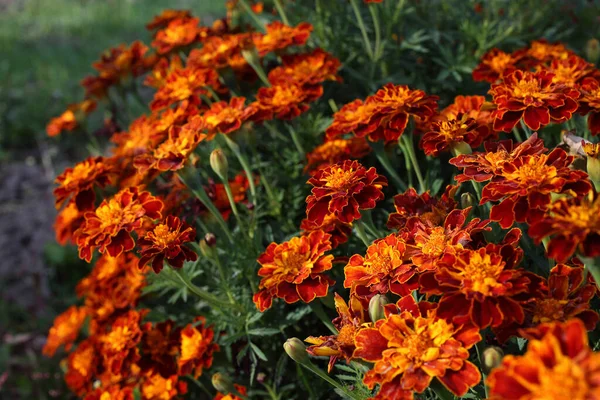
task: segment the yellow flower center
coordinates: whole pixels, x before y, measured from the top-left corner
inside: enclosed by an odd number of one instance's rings
[[[129,327],[125,326],[126,327],[117,327],[112,330],[103,340],[113,352],[118,352],[123,350],[127,344],[133,337],[134,333]]]
[[[65,187],[69,185],[74,182],[86,180],[87,179],[94,174],[94,170],[97,170],[101,165],[96,164],[92,163],[86,161],[81,163],[76,164],[72,171],[66,175],[64,180],[61,185]]]
[[[337,190],[345,190],[354,181],[355,175],[355,171],[352,169],[345,170],[339,167],[333,167],[331,170],[329,175],[323,178],[327,181],[326,182],[325,186]]]
[[[164,41],[168,43],[177,44],[181,40],[186,37],[186,34],[189,29],[189,25],[181,24],[176,25],[172,25],[168,27],[168,28],[164,30],[165,35]]]
[[[445,137],[447,141],[455,140],[460,138],[462,141],[462,137],[466,133],[469,127],[463,120],[451,119],[450,120],[442,121],[439,125],[439,134]]]
[[[94,347],[88,347],[82,351],[78,351],[74,353],[72,361],[72,366],[81,376],[87,377],[92,367],[93,356],[94,352]]]
[[[202,346],[203,336],[198,330],[194,329],[192,336],[184,335],[181,336],[181,360],[191,360],[199,356],[202,350]]]
[[[303,254],[296,251],[300,250],[296,248],[289,251],[283,253],[280,265],[282,266],[280,273],[285,273],[291,275],[295,275],[306,265],[307,261],[307,254]]]
[[[222,122],[231,122],[235,120],[240,117],[240,111],[230,107],[228,107],[216,113],[212,113],[204,116],[204,121],[209,128],[209,130],[212,129],[218,124]]]
[[[499,53],[489,61],[488,66],[494,71],[498,73],[502,73],[506,68],[508,66],[512,63],[512,58],[510,54],[504,53]]]
[[[504,150],[500,150],[496,152],[490,152],[486,153],[484,157],[486,161],[488,161],[491,166],[491,172],[496,172],[500,171],[504,163],[510,159],[510,156],[508,152]]]
[[[541,91],[540,83],[534,79],[521,79],[513,89],[513,93],[515,97],[520,98],[525,98],[529,97],[537,99],[541,98],[545,95]]]
[[[574,205],[569,208],[569,213],[552,214],[552,218],[561,222],[565,222],[581,229],[588,229],[598,231],[600,230],[600,200],[597,200],[593,203],[588,202],[588,200],[584,200],[581,205]]]
[[[488,253],[482,256],[479,252],[471,252],[468,264],[464,264],[460,274],[463,279],[463,286],[466,291],[480,293],[486,296],[491,296],[495,288],[503,286],[496,280],[503,271],[505,263],[501,261],[497,263],[492,262],[491,257]]]
[[[289,104],[296,103],[301,96],[300,90],[295,86],[292,85],[288,86],[277,86],[276,90],[272,99],[272,104],[277,105],[284,106]]]
[[[430,234],[428,239],[425,243],[421,245],[421,249],[422,253],[428,256],[434,257],[438,257],[442,255],[445,248],[447,244],[447,239],[444,227],[435,227]]]
[[[157,226],[153,229],[154,236],[153,234],[152,240],[156,245],[161,247],[166,248],[178,239],[180,231],[176,230],[172,232],[167,224],[161,224]]]
[[[172,399],[171,391],[173,390],[173,385],[171,380],[163,378],[160,374],[156,374],[146,381],[146,383],[142,387],[144,398],[156,400],[168,400]]]
[[[535,308],[533,314],[533,323],[537,324],[549,322],[562,320],[564,316],[564,308],[568,301],[566,300],[558,300],[550,298],[546,299],[538,300],[535,304]]]
[[[366,262],[365,260],[365,265],[370,269],[373,274],[386,275],[390,273],[393,268],[392,258],[388,251],[383,253],[377,253],[372,256],[368,256]]]
[[[113,198],[106,204],[102,205],[96,210],[96,214],[101,222],[100,229],[102,230],[110,227],[123,225],[135,222],[139,218],[144,215],[144,210],[141,204],[133,202],[124,207],[115,199]]]
[[[530,157],[525,164],[521,165],[516,171],[504,174],[508,179],[516,181],[523,187],[530,187],[533,189],[542,184],[550,181],[557,177],[557,169],[553,166],[545,165],[545,158],[539,157]]]
[[[355,338],[357,331],[356,327],[351,324],[345,324],[339,331],[337,338],[338,342],[345,346],[354,346],[355,342]]]

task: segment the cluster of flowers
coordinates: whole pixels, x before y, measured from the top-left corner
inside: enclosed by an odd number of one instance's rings
[[[473,72],[473,79],[491,82],[490,96],[459,96],[447,107],[438,111],[438,97],[404,85],[387,84],[364,100],[358,99],[337,110],[321,144],[307,154],[305,168],[311,188],[300,235],[282,243],[271,243],[258,259],[260,283],[252,299],[261,313],[272,307],[274,299],[308,303],[330,295],[335,250],[349,240],[354,230],[367,247],[366,252],[343,259],[344,288],[349,289],[349,301],[335,293],[337,334],[307,338],[309,354],[330,357],[330,371],[338,360],[361,360],[373,365],[363,379],[369,390],[379,386],[375,399],[407,399],[438,382],[459,397],[481,382],[482,375],[470,356],[471,349],[487,345],[480,331],[492,332],[495,345],[516,336],[531,341],[524,356],[508,356],[486,377],[491,399],[531,398],[556,391],[556,379],[567,382],[569,393],[586,394],[598,388],[597,355],[590,350],[585,331],[595,329],[599,316],[589,305],[598,292],[585,259],[600,256],[599,146],[583,141],[583,156],[561,148],[549,150],[535,131],[551,123],[567,123],[577,114],[587,117],[590,134],[600,134],[600,71],[562,45],[538,41],[511,54],[492,49]],[[187,392],[182,375],[200,376],[218,349],[213,331],[201,316],[183,327],[171,321],[143,322],[149,311],[138,307],[146,273],[159,273],[166,263],[177,270],[198,259],[196,230],[186,222],[203,215],[227,221],[240,202],[252,209],[256,177],[236,151],[243,169],[232,181],[217,153],[210,163],[222,183],[209,180],[198,188],[189,187],[188,171],[201,163],[198,153],[221,140],[236,149],[230,135],[273,120],[290,121],[309,110],[310,104],[322,96],[324,81],[339,81],[340,61],[322,49],[290,53],[308,42],[313,27],[305,22],[293,27],[277,21],[266,24],[265,32],[233,30],[229,18],[205,27],[187,11],[167,10],[146,26],[153,34],[152,51],[140,42],[112,49],[93,65],[99,75],[83,79],[87,98],[48,123],[49,136],[83,127],[84,118],[100,104],[113,105],[115,88],[137,90],[135,78],[143,77],[145,85],[154,89],[149,113],[132,121],[126,132],[112,131],[107,155],[93,156],[67,169],[56,179],[57,241],[77,244],[80,257],[90,263],[98,252],[92,273],[77,286],[85,305],[71,308],[54,321],[44,352],[51,356],[63,345],[68,352],[66,381],[75,394],[88,399],[131,399],[137,387],[143,399],[170,399]],[[451,152],[450,164],[460,169],[456,185],[448,185],[440,197],[407,187],[385,163],[385,146],[401,143],[422,182],[412,144],[415,135],[425,156],[438,157]],[[395,210],[389,216],[385,236],[363,216],[382,202],[389,180],[375,169],[358,162],[374,150],[401,193],[393,197]],[[530,239],[545,243],[549,259],[557,261],[546,278],[531,271],[518,244]],[[252,101],[234,94],[224,78],[259,86]],[[473,198],[461,184],[471,181],[482,207],[472,207]],[[493,222],[505,230],[500,240],[492,239]],[[87,320],[89,336],[73,347]],[[587,171],[575,168],[576,158],[587,158]],[[279,63],[266,73],[262,67],[269,58]],[[235,386],[237,393],[246,396],[246,387]],[[513,131],[518,141],[501,137]],[[378,239],[368,241],[365,230]]]

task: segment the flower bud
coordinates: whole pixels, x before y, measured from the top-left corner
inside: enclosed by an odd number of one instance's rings
[[[383,295],[377,294],[371,298],[369,302],[368,311],[371,321],[374,322],[385,318],[384,307],[388,302],[387,298]]]
[[[248,64],[254,68],[256,68],[256,66],[260,66],[260,57],[258,52],[256,48],[252,43],[252,45],[248,44],[250,45],[245,45],[241,51],[241,53],[244,59]]]
[[[204,241],[209,245],[207,246],[214,247],[216,244],[216,240],[217,242],[216,236],[212,233],[210,232],[205,234]]]
[[[596,188],[600,188],[600,143],[591,143],[587,142],[582,144],[582,148],[586,155],[587,161],[587,172],[590,178],[593,182]]]
[[[593,38],[589,40],[588,40],[586,44],[585,49],[586,59],[590,62],[595,64],[597,63],[599,58],[600,58],[600,43],[597,39]]]
[[[225,155],[221,149],[215,149],[210,156],[210,164],[212,168],[222,181],[226,182],[228,178],[228,163],[227,159]]]
[[[202,255],[206,258],[210,258],[214,255],[214,251],[213,246],[209,245],[206,239],[202,239],[199,243],[200,250]]]
[[[485,349],[482,354],[482,364],[483,369],[486,374],[492,370],[500,365],[504,356],[503,350],[496,346],[492,346]]]
[[[305,346],[301,340],[297,338],[290,338],[285,342],[283,346],[285,351],[291,359],[300,364],[305,364],[310,361]]]
[[[212,383],[214,388],[219,392],[226,394],[233,392],[235,393],[236,389],[231,379],[227,375],[219,373],[215,373],[212,377]]]
[[[453,155],[457,156],[462,154],[467,155],[465,154],[470,154],[472,153],[472,149],[468,143],[460,141],[452,145],[451,150]]]
[[[462,209],[469,208],[467,207],[472,207],[476,202],[475,198],[474,197],[471,193],[467,192],[461,194],[460,199],[460,204]]]

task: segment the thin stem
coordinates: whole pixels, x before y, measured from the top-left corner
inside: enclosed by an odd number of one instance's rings
[[[325,381],[346,394],[349,397],[353,399],[357,397],[346,388],[328,375],[311,362],[310,362],[301,365],[315,374]]]
[[[391,32],[392,28],[397,22],[401,12],[404,7],[405,1],[406,0],[399,0],[393,14],[391,22],[388,26],[387,29],[387,37],[391,36]]]
[[[455,396],[451,393],[449,391],[437,378],[434,378],[431,382],[429,387],[433,390],[436,395],[442,400],[453,400]]]
[[[520,124],[522,128],[525,133],[525,134],[528,139],[531,135],[531,130],[527,126],[521,118],[520,123]]]
[[[373,60],[374,58],[374,54],[371,45],[361,13],[356,0],[350,0],[351,5],[353,9],[356,19],[362,35],[365,46],[365,49],[370,59]]]
[[[515,126],[512,131],[516,138],[519,142],[523,142],[522,136],[521,135],[517,127],[518,126]]]
[[[238,308],[237,304],[225,301],[220,299],[212,294],[205,291],[201,289],[192,283],[187,276],[184,275],[183,271],[179,270],[174,270],[174,271],[181,281],[182,281],[189,291],[201,299],[209,303],[214,306],[232,308]]]
[[[309,304],[313,313],[321,320],[334,335],[338,333],[337,328],[333,324],[330,319],[325,312],[319,300],[316,299],[309,303]]]
[[[214,255],[213,259],[218,268],[221,279],[226,291],[226,293],[231,303],[235,303],[235,299],[234,299],[230,289],[225,271],[215,248]]]
[[[230,207],[231,208],[233,213],[240,228],[240,230],[244,230],[244,224],[239,214],[237,207],[231,188],[229,181],[226,179],[222,181],[229,201]]]
[[[280,0],[274,0],[274,3],[278,13],[280,16],[284,24],[290,26],[290,24]]]
[[[371,4],[368,6],[372,19],[375,32],[375,39],[374,62],[377,62],[382,55],[383,49],[381,45],[381,30],[378,15],[377,8],[376,10],[377,4]]]
[[[199,387],[200,387],[202,391],[203,391],[211,398],[214,396],[203,384],[192,376],[190,375],[186,375],[186,377],[190,379],[193,382]]]
[[[407,184],[401,179],[391,164],[383,146],[374,146],[375,154],[377,158],[380,163],[384,168],[399,189],[405,192],[408,188]]]
[[[262,82],[266,87],[270,87],[272,85],[271,84],[260,62],[259,58],[258,61],[252,57],[245,57],[245,59],[248,63],[253,69],[256,73]]]
[[[242,6],[246,12],[248,14],[249,14],[253,21],[257,26],[260,29],[264,31],[265,29],[264,25],[262,22],[255,13],[254,13],[249,5],[246,0],[239,0],[239,3],[243,5]]]
[[[249,183],[250,193],[252,198],[252,202],[256,205],[256,188],[253,175],[251,169],[245,156],[240,150],[239,145],[232,140],[225,134],[221,134],[221,135],[228,146],[236,156],[242,167],[245,173]]]
[[[479,360],[480,365],[484,365],[483,353],[484,349],[484,345],[483,340],[482,340],[475,345],[477,356]],[[485,397],[487,400],[488,396],[488,389],[486,383],[485,385],[486,379],[486,374],[482,372],[482,378]]]
[[[591,274],[594,279],[596,285],[600,290],[600,258],[590,258],[579,256],[579,257],[582,261],[583,262],[585,267]]]
[[[293,141],[302,159],[305,155],[305,152],[300,140],[295,130],[292,125],[288,125],[288,129],[290,132]]]
[[[422,194],[426,189],[426,185],[422,175],[414,149],[413,143],[410,137],[405,133],[401,138],[402,141],[404,141],[405,148],[408,154],[408,156],[415,171],[416,176],[419,183],[419,190]]]
[[[354,222],[354,227],[357,234],[357,235],[365,245],[367,247],[372,243],[369,241],[365,231],[365,228],[363,222],[359,220],[358,220]]]

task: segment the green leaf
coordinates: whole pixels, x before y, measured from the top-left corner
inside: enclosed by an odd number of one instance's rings
[[[268,361],[268,359],[262,350],[257,346],[254,343],[250,342],[249,344],[253,351],[258,357],[259,358],[264,361]]]
[[[270,336],[282,332],[278,329],[272,328],[256,328],[248,331],[248,334],[254,336]]]

